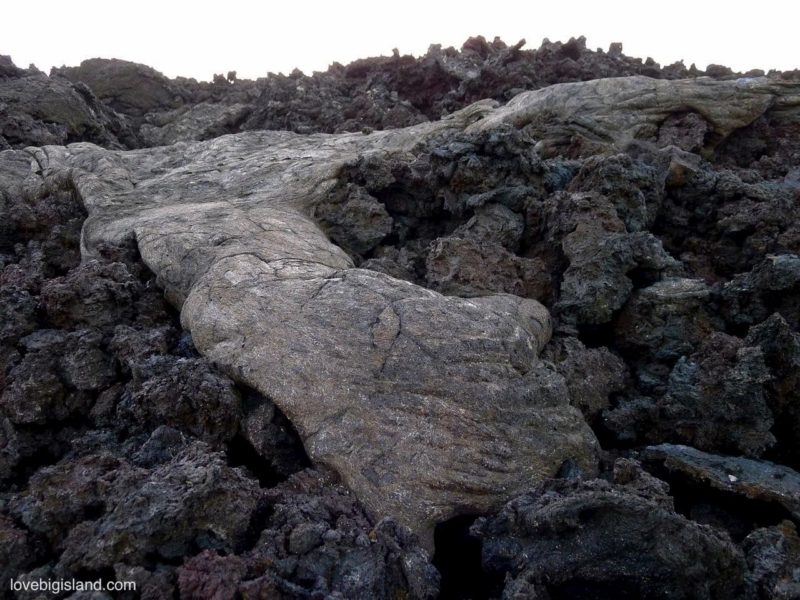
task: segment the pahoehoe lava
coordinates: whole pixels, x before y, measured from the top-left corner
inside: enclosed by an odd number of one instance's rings
[[[800,596],[800,283],[800,73],[736,73],[717,65],[705,71],[626,57],[615,43],[608,52],[587,50],[583,37],[530,50],[477,37],[458,50],[433,46],[425,56],[366,59],[310,76],[297,72],[250,81],[218,76],[210,83],[168,78],[144,65],[99,58],[44,74],[0,58],[0,578],[21,580],[102,578],[137,582],[129,598],[697,598],[788,599]]]

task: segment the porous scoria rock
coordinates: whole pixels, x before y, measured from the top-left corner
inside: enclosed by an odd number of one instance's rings
[[[4,515],[0,515],[0,575],[5,583],[15,576],[36,560],[36,553],[31,542],[29,533],[16,526],[11,519]]]
[[[797,445],[797,441],[800,437],[800,334],[787,323],[780,313],[775,313],[759,325],[751,327],[745,340],[746,345],[760,347],[772,377],[767,384],[767,399],[775,421],[773,432],[777,440],[774,457],[780,462],[791,466],[796,469],[800,468],[800,449]]]
[[[393,515],[419,533],[430,547],[433,525],[456,514],[489,511],[536,482],[554,474],[565,460],[572,459],[588,472],[594,471],[596,440],[576,408],[569,405],[565,379],[537,359],[550,334],[550,316],[538,302],[504,294],[470,299],[447,297],[377,272],[355,269],[351,258],[331,243],[308,214],[334,185],[341,168],[365,155],[413,158],[413,149],[431,137],[490,130],[506,122],[518,127],[543,119],[574,128],[575,119],[583,119],[599,143],[626,142],[688,104],[706,116],[720,136],[749,123],[769,106],[790,109],[800,103],[800,86],[763,79],[725,82],[656,82],[643,77],[561,85],[522,95],[502,109],[493,110],[491,102],[480,102],[437,122],[368,135],[300,136],[285,132],[250,133],[143,151],[109,152],[87,143],[33,150],[33,170],[43,177],[68,176],[89,212],[82,235],[83,258],[90,259],[101,245],[135,238],[143,259],[177,307],[199,350],[233,376],[271,397],[297,428],[313,461],[332,467],[375,515]]]
[[[794,524],[788,520],[775,527],[756,529],[742,543],[750,570],[747,577],[749,598],[756,600],[789,600],[800,596],[800,541]]]
[[[455,237],[439,238],[431,244],[426,263],[426,277],[429,288],[448,294],[463,296],[479,296],[494,292],[505,292],[525,297],[544,298],[548,278],[542,260],[522,258],[504,249],[500,244],[489,242],[477,242],[473,240]]]
[[[308,469],[293,476],[287,481],[267,493],[272,510],[253,549],[238,556],[222,556],[208,550],[184,562],[178,575],[181,598],[192,599],[240,597],[245,598],[267,598],[279,600],[338,598],[373,600],[400,598],[428,600],[438,597],[440,576],[410,532],[390,518],[371,524],[359,503],[347,489],[331,480],[330,475]]]
[[[760,456],[776,442],[771,430],[775,419],[769,405],[769,389],[765,386],[771,379],[762,350],[756,346],[747,346],[741,339],[719,332],[713,332],[699,346],[695,352],[676,361],[667,378],[664,395],[655,399],[646,396],[623,400],[614,408],[604,413],[605,423],[621,440],[656,443],[665,442],[685,443],[709,452]]]
[[[614,467],[614,484],[604,480],[549,480],[510,502],[495,516],[479,519],[471,530],[482,540],[482,564],[495,589],[504,600],[523,598],[618,598],[715,599],[740,598],[746,567],[742,554],[727,535],[693,522],[673,511],[665,483],[647,474],[633,461],[619,459]]]
[[[609,404],[609,396],[624,389],[627,376],[627,371],[624,361],[604,347],[594,348],[586,348],[576,337],[554,337],[554,340],[546,347],[543,357],[555,364],[557,371],[565,377],[570,394],[571,402],[581,410],[584,416],[590,423],[596,421],[602,412]]]
[[[594,469],[596,441],[577,409],[569,406],[563,378],[537,361],[537,354],[550,335],[549,314],[538,302],[505,295],[472,299],[449,298],[382,274],[358,269],[344,252],[332,244],[302,209],[331,186],[343,161],[373,147],[399,153],[435,130],[461,129],[472,115],[487,108],[483,105],[436,126],[381,136],[305,137],[282,133],[246,135],[134,153],[111,153],[83,143],[67,148],[45,147],[34,155],[48,174],[68,167],[89,212],[82,241],[87,262],[100,244],[123,242],[132,232],[144,259],[176,305],[199,350],[236,377],[272,398],[297,428],[313,461],[333,467],[375,515],[394,515],[430,540],[434,524],[459,512],[490,511],[514,491],[554,473],[567,458],[577,460],[588,472]],[[51,306],[73,306],[53,290]]]
[[[109,486],[100,518],[80,520],[70,531],[63,543],[64,550],[55,569],[63,576],[70,576],[82,570],[100,570],[121,563],[132,565],[172,561],[184,557],[193,549],[218,549],[225,552],[240,552],[246,547],[253,523],[254,515],[261,505],[262,493],[256,481],[247,477],[239,470],[227,466],[221,454],[212,452],[200,441],[188,445],[169,461],[149,471],[126,465],[119,465],[97,484],[99,489],[83,484],[82,497],[91,497]],[[23,519],[52,514],[54,518],[76,518],[75,514],[66,512],[53,497],[53,490],[39,488],[40,497],[28,498],[18,509]],[[43,472],[41,478],[47,478],[52,471]]]
[[[660,281],[634,292],[617,317],[615,328],[615,344],[636,366],[636,376],[640,391],[664,393],[669,372],[676,361],[682,356],[690,354],[713,330],[713,323],[706,305],[711,291],[703,280],[682,278],[665,278]]]
[[[73,440],[71,451],[56,463],[37,470],[22,492],[8,494],[0,508],[0,538],[21,554],[10,562],[16,577],[69,578],[116,571],[118,580],[136,580],[142,598],[172,597],[172,593],[158,593],[152,588],[163,588],[173,578],[175,562],[208,548],[226,553],[242,552],[250,547],[263,526],[266,497],[256,481],[240,469],[228,466],[224,455],[205,444],[164,426],[149,435],[130,438],[120,445],[113,432],[96,430]],[[22,529],[9,528],[5,515]],[[36,567],[24,575],[24,569]]]
[[[795,292],[800,286],[800,256],[793,254],[769,255],[757,264],[750,272],[740,274],[725,284],[719,292],[722,315],[734,326],[753,325],[763,320],[773,312],[777,311],[795,328],[800,328],[800,310]]]

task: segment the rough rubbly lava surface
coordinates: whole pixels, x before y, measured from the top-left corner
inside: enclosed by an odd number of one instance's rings
[[[44,74],[0,59],[0,594],[35,599],[37,592],[10,592],[10,581],[69,580],[133,581],[136,592],[59,595],[70,598],[293,599],[794,599],[800,597],[800,92],[800,74],[659,65],[625,56],[620,45],[592,52],[581,38],[529,50],[473,37],[459,50],[432,46],[426,55],[370,58],[316,73],[238,80],[233,72],[207,83],[167,78],[145,65],[99,58]]]

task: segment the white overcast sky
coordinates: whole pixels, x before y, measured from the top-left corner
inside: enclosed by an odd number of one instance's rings
[[[240,78],[256,78],[270,71],[289,73],[295,66],[308,73],[325,69],[333,61],[344,63],[363,57],[389,54],[396,46],[402,53],[423,54],[431,43],[459,47],[470,35],[499,36],[510,45],[525,37],[528,48],[537,48],[544,37],[565,41],[572,36],[585,35],[591,49],[623,41],[625,54],[643,58],[651,56],[663,65],[682,59],[703,69],[709,63],[724,64],[742,72],[754,68],[787,70],[800,67],[800,2],[793,0],[728,1],[664,0],[660,2],[552,0],[546,2],[401,0],[364,2],[344,0],[325,2],[290,0],[279,2],[228,0],[221,2],[154,0],[127,2],[83,0],[38,0],[34,2],[4,2],[0,10],[0,54],[10,54],[19,67],[33,63],[46,72],[53,66],[75,65],[91,57],[118,58],[145,63],[172,77],[180,75],[208,80],[213,74],[236,70]]]

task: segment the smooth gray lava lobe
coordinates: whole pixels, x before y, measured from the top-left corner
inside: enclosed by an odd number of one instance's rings
[[[682,80],[668,81],[631,77],[560,85],[521,94],[502,109],[481,101],[440,121],[371,134],[301,135],[285,132],[252,132],[146,150],[110,151],[88,143],[32,149],[32,177],[70,177],[89,214],[81,236],[83,257],[91,258],[100,244],[135,238],[144,261],[157,277],[200,351],[231,375],[271,397],[297,428],[313,461],[332,467],[375,516],[393,515],[418,533],[430,549],[434,525],[455,515],[490,511],[556,472],[570,458],[589,474],[596,469],[597,441],[577,408],[571,405],[565,380],[537,357],[552,333],[549,314],[538,301],[505,294],[471,298],[449,297],[384,274],[357,268],[345,252],[331,243],[309,214],[331,188],[343,166],[365,155],[411,159],[414,146],[436,136],[531,125],[544,144],[575,128],[596,144],[619,145],[652,132],[672,113],[689,109],[703,115],[719,140],[767,111],[800,106],[800,85],[759,79],[743,81]]]

